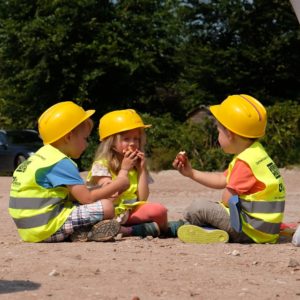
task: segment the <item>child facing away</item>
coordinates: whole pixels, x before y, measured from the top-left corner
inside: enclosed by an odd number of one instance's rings
[[[280,227],[284,215],[285,195],[285,188],[283,180],[276,165],[266,152],[262,145],[257,139],[264,136],[267,120],[267,114],[263,105],[258,100],[248,95],[243,94],[228,96],[221,104],[209,107],[211,112],[217,121],[218,141],[224,152],[235,155],[224,173],[214,172],[204,172],[193,169],[189,161],[182,162],[177,156],[173,162],[173,166],[183,175],[205,186],[216,189],[223,189],[221,202],[215,202],[211,200],[195,200],[186,210],[184,216],[189,223],[178,228],[178,238],[184,242],[199,243],[228,242],[226,241],[241,243],[276,243],[279,237]],[[217,230],[207,230],[199,226],[208,226]]]
[[[104,199],[105,194],[114,193],[122,189],[127,189],[129,185],[127,170],[132,167],[133,161],[128,160],[121,164],[120,171],[113,184],[90,191],[86,186],[73,159],[79,158],[87,146],[87,140],[93,127],[93,123],[90,117],[96,111],[92,110],[86,111],[81,107],[70,101],[56,103],[45,111],[38,120],[39,132],[44,144],[36,153],[31,156],[14,171],[10,194],[9,212],[17,227],[20,237],[27,242],[58,242],[68,240],[79,231],[85,233],[85,241],[106,241],[111,239],[119,232],[120,226],[114,219],[114,208],[110,199]]]
[[[120,189],[114,194],[107,195],[113,199],[116,219],[122,224],[121,233],[125,236],[151,236],[156,237],[162,235],[172,236],[168,227],[167,209],[161,204],[147,202],[149,194],[149,183],[151,179],[148,172],[144,150],[146,139],[145,128],[152,126],[144,124],[140,116],[132,109],[126,109],[124,110],[117,110],[107,113],[100,119],[99,126],[99,134],[101,142],[96,152],[94,162],[90,171],[87,177],[87,183],[90,187],[99,186],[105,187],[111,185],[118,177],[121,172],[127,172],[129,177],[130,185],[126,190]],[[128,159],[134,159],[134,166],[131,168],[126,168],[121,164]],[[169,225],[174,228],[176,222],[170,222]]]

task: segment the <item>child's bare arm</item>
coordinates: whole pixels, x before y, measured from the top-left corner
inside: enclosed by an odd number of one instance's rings
[[[84,185],[69,185],[68,188],[71,194],[79,203],[83,204],[87,204],[92,203],[98,200],[105,199],[110,197],[117,192],[121,190],[126,190],[129,186],[128,170],[122,169],[114,181],[101,187],[90,190]]]
[[[173,167],[176,169],[183,175],[190,178],[195,181],[205,186],[216,189],[222,189],[226,187],[226,179],[225,175],[221,172],[204,172],[193,169],[189,161],[187,156],[185,157],[185,161],[183,161],[177,156],[173,162]]]
[[[137,196],[139,201],[145,201],[148,199],[149,195],[148,175],[148,172],[145,166],[144,168],[140,169],[140,171],[138,174],[138,183]]]
[[[204,172],[193,169],[192,170],[192,174],[190,177],[190,178],[199,183],[208,187],[216,189],[222,189],[226,187],[226,178],[222,172]]]
[[[138,158],[135,166],[138,173],[138,181],[137,196],[138,200],[143,201],[147,200],[149,196],[148,174],[148,171],[146,165],[146,160],[144,152],[137,150],[137,156]]]

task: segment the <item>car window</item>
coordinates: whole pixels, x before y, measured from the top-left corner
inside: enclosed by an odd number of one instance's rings
[[[1,131],[0,134],[0,143],[2,144],[6,144],[6,140],[5,136]]]
[[[23,132],[17,131],[10,131],[12,132],[8,132],[7,135],[8,143],[13,144],[25,144],[30,143],[28,144],[37,143],[41,144],[41,140],[39,137],[37,133],[28,131],[21,131]]]

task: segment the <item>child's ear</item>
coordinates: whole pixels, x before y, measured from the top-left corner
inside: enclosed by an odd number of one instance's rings
[[[68,143],[69,142],[71,138],[72,132],[67,133],[64,137],[63,137],[65,142]]]
[[[226,130],[226,134],[229,140],[233,140],[236,135],[236,134],[231,131],[227,129]]]

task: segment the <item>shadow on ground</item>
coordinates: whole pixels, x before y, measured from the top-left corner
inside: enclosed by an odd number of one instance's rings
[[[34,290],[38,289],[41,285],[41,284],[33,282],[26,280],[0,280],[0,294],[4,294],[9,293],[19,292],[27,290]]]

